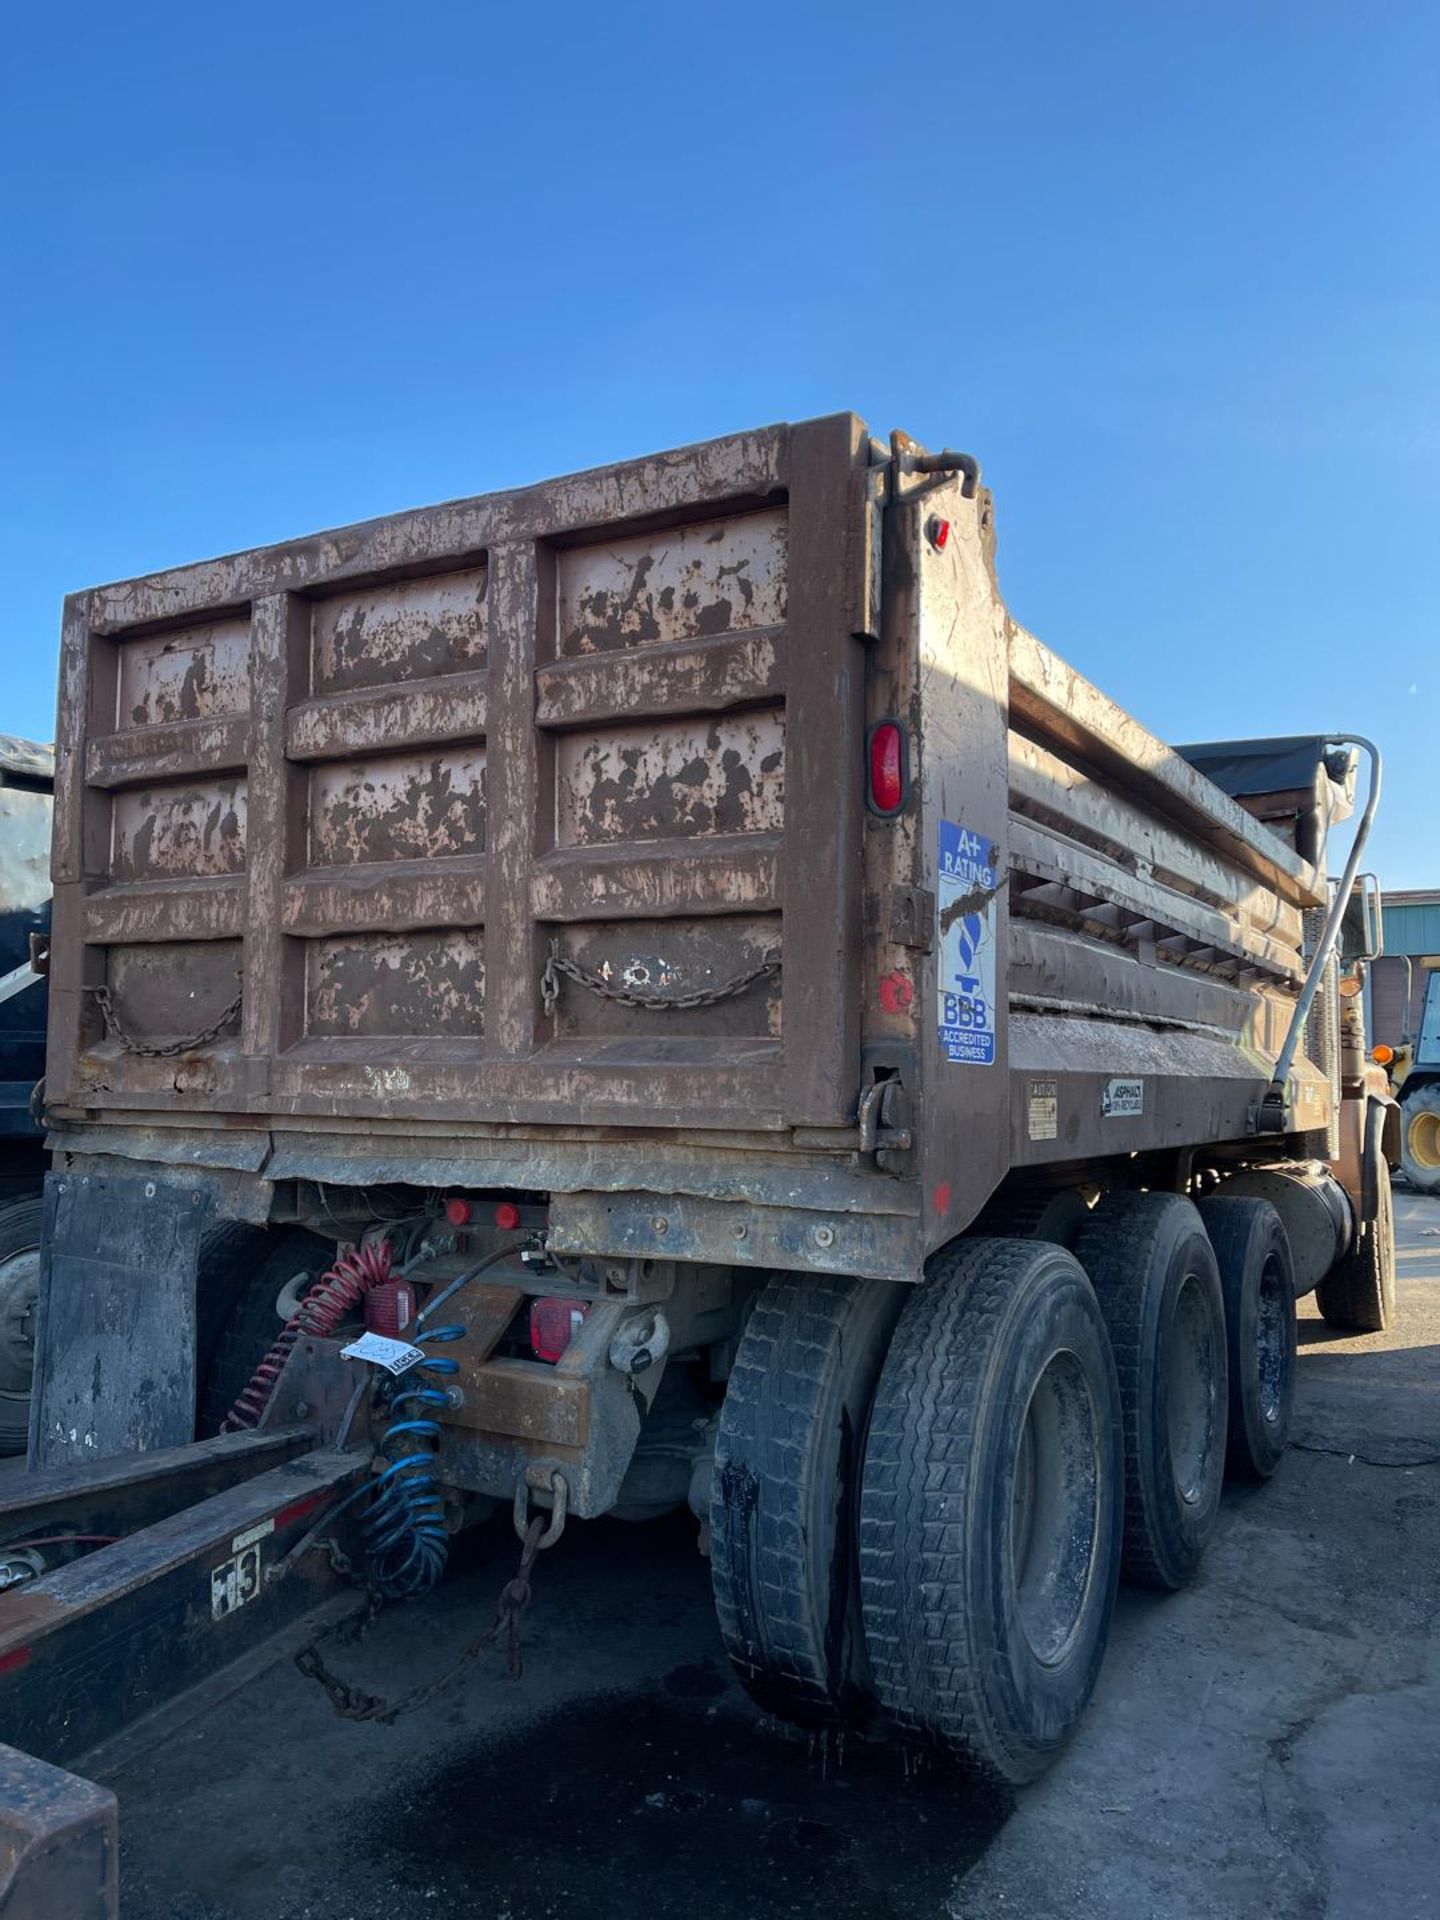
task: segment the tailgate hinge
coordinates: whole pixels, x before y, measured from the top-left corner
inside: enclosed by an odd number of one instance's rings
[[[899,1173],[905,1170],[905,1157],[911,1152],[914,1143],[908,1092],[897,1077],[874,1082],[862,1090],[858,1105],[859,1149],[862,1154],[873,1154],[882,1170]]]
[[[933,949],[936,924],[936,897],[933,891],[921,887],[895,886],[889,889],[889,939],[896,944],[927,953]]]

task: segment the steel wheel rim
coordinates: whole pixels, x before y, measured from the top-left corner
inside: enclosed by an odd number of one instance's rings
[[[1256,1335],[1258,1389],[1260,1410],[1264,1421],[1272,1427],[1278,1425],[1283,1412],[1291,1361],[1288,1334],[1288,1324],[1291,1301],[1290,1289],[1279,1257],[1273,1254],[1265,1261],[1258,1292]]]
[[[1036,1381],[1026,1406],[1015,1464],[1009,1540],[1013,1612],[1033,1656],[1045,1667],[1059,1666],[1068,1655],[1085,1620],[1099,1544],[1100,1427],[1090,1383],[1076,1354],[1065,1348],[1052,1355]]]
[[[1168,1412],[1167,1426],[1172,1472],[1181,1497],[1186,1505],[1198,1505],[1205,1493],[1209,1479],[1208,1466],[1216,1443],[1215,1332],[1209,1297],[1198,1274],[1187,1273],[1180,1286],[1171,1325],[1166,1372]]]
[[[38,1246],[20,1249],[0,1259],[0,1394],[22,1398],[29,1393],[33,1375],[35,1310],[38,1294],[40,1254]]]
[[[1440,1169],[1440,1114],[1423,1110],[1412,1115],[1409,1123],[1407,1146],[1412,1159],[1427,1172]]]

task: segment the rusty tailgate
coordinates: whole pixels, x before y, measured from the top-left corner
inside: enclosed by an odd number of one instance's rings
[[[56,918],[49,1094],[59,1112],[341,1116],[777,1129],[852,1119],[859,1075],[859,870],[864,649],[870,595],[864,428],[843,416],[736,437],[507,494],[481,497],[84,593],[66,603],[55,852]]]

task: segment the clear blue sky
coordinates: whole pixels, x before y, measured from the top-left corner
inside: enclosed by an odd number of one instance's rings
[[[1376,857],[1387,886],[1440,885],[1440,640],[1440,108],[1440,13],[1429,1],[1364,8],[1321,0],[1141,0],[994,5],[460,5],[68,3],[7,9],[0,80],[4,174],[0,510],[2,729],[50,737],[59,603],[65,590],[431,500],[505,485],[764,422],[853,406],[875,427],[974,449],[996,489],[1002,578],[1013,611],[1162,735],[1177,739],[1355,726],[1382,739],[1391,773]]]

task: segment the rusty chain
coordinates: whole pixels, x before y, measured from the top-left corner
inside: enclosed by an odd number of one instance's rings
[[[444,1691],[485,1652],[505,1637],[508,1674],[518,1680],[523,1672],[520,1626],[532,1596],[532,1574],[535,1560],[542,1547],[550,1516],[540,1512],[529,1522],[516,1573],[500,1592],[495,1621],[485,1632],[469,1642],[447,1669],[390,1702],[342,1679],[325,1664],[315,1640],[294,1655],[297,1670],[322,1686],[338,1716],[354,1721],[392,1724],[395,1720],[426,1705]]]
[[[131,1054],[149,1057],[172,1057],[200,1047],[217,1038],[226,1026],[239,1014],[243,1001],[243,986],[214,1022],[193,1036],[163,1045],[157,1045],[137,1040],[125,1027],[115,1007],[107,986],[102,985],[86,989],[94,995],[109,1032],[113,1033],[120,1042],[123,1050]]]
[[[641,988],[617,986],[600,974],[592,972],[560,953],[558,941],[552,941],[540,982],[543,1007],[547,1017],[554,1014],[560,996],[562,975],[602,998],[627,1007],[669,1011],[693,1010],[719,1004],[740,994],[759,981],[780,972],[782,960],[779,948],[768,948],[755,966],[714,986],[674,995],[661,992],[647,992]]]

